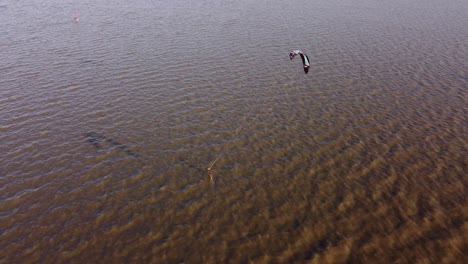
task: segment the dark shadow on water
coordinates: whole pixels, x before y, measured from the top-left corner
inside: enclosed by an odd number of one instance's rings
[[[140,156],[136,153],[130,150],[129,147],[101,134],[94,132],[89,132],[84,134],[85,139],[96,148],[115,148],[119,150],[129,156],[136,158]]]

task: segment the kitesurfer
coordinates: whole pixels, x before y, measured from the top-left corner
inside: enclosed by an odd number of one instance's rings
[[[207,172],[208,176],[212,181],[213,179],[213,174],[211,168],[207,168]]]

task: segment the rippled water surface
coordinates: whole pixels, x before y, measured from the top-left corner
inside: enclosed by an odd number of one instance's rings
[[[468,0],[412,0],[313,0],[266,0],[78,1],[38,0],[22,1],[0,0],[0,217],[0,263],[322,263],[461,263],[466,261],[468,224],[467,177]],[[311,59],[311,71],[305,76],[299,59],[289,60],[290,49],[302,49]],[[205,170],[214,163],[212,181]]]

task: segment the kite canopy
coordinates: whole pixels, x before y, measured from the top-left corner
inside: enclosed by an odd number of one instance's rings
[[[303,63],[304,72],[307,74],[309,70],[310,66],[310,62],[308,56],[306,54],[299,50],[292,50],[289,55],[289,56],[292,61],[296,55],[300,55],[301,58]]]

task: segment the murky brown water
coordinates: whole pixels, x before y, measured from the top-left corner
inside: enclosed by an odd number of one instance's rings
[[[217,1],[211,0],[137,1],[0,0],[0,263],[272,263],[466,263],[468,224],[467,173],[468,2],[464,0],[375,1],[371,0],[268,1],[264,0]],[[309,54],[312,64],[310,73],[304,76],[299,59],[289,61],[288,51],[299,48]],[[213,169],[214,181],[208,179],[204,168],[221,153]],[[77,24],[72,20],[76,9],[80,19]]]

